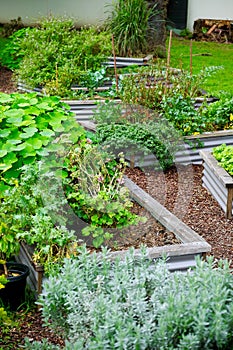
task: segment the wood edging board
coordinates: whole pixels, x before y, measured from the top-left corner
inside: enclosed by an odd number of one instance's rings
[[[151,213],[151,215],[167,229],[175,234],[176,238],[180,240],[180,244],[167,245],[160,247],[155,247],[147,248],[148,258],[153,259],[158,259],[166,255],[168,267],[170,271],[181,270],[185,270],[196,265],[195,258],[197,256],[201,256],[211,251],[211,246],[200,236],[193,230],[185,224],[148,194],[133,182],[129,178],[125,177],[125,186],[129,189],[131,198],[137,202]],[[18,257],[18,261],[26,263],[30,267],[30,271],[33,276],[34,291],[35,288],[38,296],[42,290],[43,274],[43,268],[40,266],[34,266],[26,245],[22,243],[19,256]],[[119,251],[114,251],[109,253],[109,258],[113,260],[117,257],[124,258],[128,250],[123,250]],[[134,249],[134,255],[140,255],[140,249]]]

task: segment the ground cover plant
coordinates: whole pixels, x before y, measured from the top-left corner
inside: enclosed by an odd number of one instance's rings
[[[148,260],[145,248],[141,250],[141,255],[136,257],[132,249],[124,260],[118,259],[113,262],[109,259],[107,250],[102,251],[102,255],[91,254],[84,248],[75,260],[66,260],[61,271],[53,277],[46,281],[38,302],[42,307],[42,313],[44,322],[57,332],[61,332],[66,341],[65,349],[154,349],[230,349],[233,343],[232,332],[232,275],[227,261],[223,261],[216,267],[211,257],[205,262],[197,258],[197,267],[191,271],[184,273],[176,272],[171,274],[167,269],[165,259],[155,262]],[[27,340],[25,349],[36,349],[40,343],[31,344]]]

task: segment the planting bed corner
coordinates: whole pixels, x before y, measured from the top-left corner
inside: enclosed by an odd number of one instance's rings
[[[212,154],[211,152],[204,151],[200,151],[200,155],[203,161],[203,178],[202,176],[203,185],[212,195],[217,201],[225,213],[228,219],[232,219],[233,209],[232,211],[233,193],[233,177],[228,174],[226,170],[221,167],[218,162]]]
[[[203,256],[211,250],[211,246],[200,236],[194,231],[175,216],[148,194],[133,182],[129,178],[125,177],[125,185],[129,188],[131,197],[135,201],[144,208],[167,230],[173,232],[180,244],[170,244],[162,246],[149,247],[147,248],[148,258],[154,260],[166,255],[167,259],[167,264],[170,271],[181,270],[186,270],[196,265],[196,256]],[[22,244],[18,260],[30,264],[31,276],[29,283],[31,287],[36,293],[37,295],[42,291],[43,277],[43,268],[40,266],[35,266],[32,261],[31,257],[32,253],[26,245]],[[117,257],[124,258],[128,250],[121,250],[115,251],[115,250],[111,252],[110,257],[113,261]],[[134,253],[140,255],[140,249],[135,249]]]

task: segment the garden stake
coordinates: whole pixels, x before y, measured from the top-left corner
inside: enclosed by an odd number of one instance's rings
[[[190,74],[192,77],[192,38],[190,41]]]
[[[171,50],[172,36],[172,30],[170,30],[169,42],[168,47],[167,63],[166,77],[165,90],[165,94],[166,92],[166,91],[168,83],[168,77],[169,73],[170,61]]]
[[[114,37],[112,34],[112,49],[114,60],[114,70],[116,81],[116,90],[118,93],[118,79],[116,65],[116,57],[115,50],[114,41]]]

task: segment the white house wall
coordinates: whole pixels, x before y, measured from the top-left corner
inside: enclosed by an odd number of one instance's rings
[[[195,20],[200,19],[216,19],[233,20],[233,0],[188,0],[187,27],[189,30],[193,31],[193,25]]]
[[[0,0],[0,23],[6,23],[21,16],[23,23],[28,24],[32,24],[42,17],[46,16],[50,14],[57,16],[65,16],[72,17],[79,26],[88,25],[101,25],[102,21],[108,16],[106,12],[113,1],[111,0],[38,0]]]

